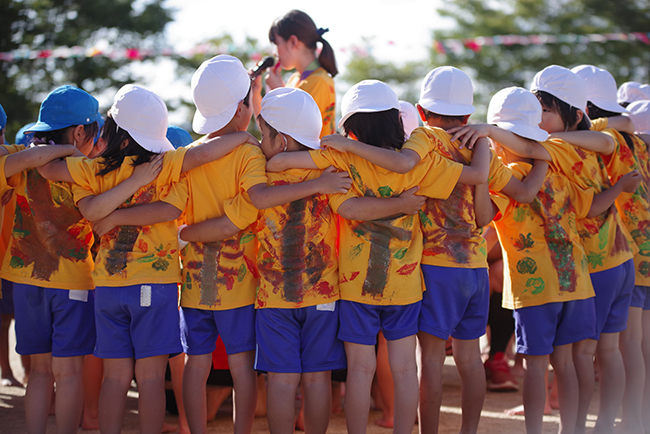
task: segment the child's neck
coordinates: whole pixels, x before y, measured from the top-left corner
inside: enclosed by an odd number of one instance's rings
[[[212,138],[221,136],[232,133],[239,132],[239,130],[236,125],[235,126],[232,122],[227,125],[221,129],[219,130],[208,134],[207,139],[211,139]]]
[[[306,71],[310,64],[316,60],[316,56],[315,53],[309,50],[305,47],[304,51],[302,51],[296,63],[295,68],[301,75]]]

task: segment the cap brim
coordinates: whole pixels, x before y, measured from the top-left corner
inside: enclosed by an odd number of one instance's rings
[[[589,100],[596,106],[601,109],[604,110],[615,113],[626,113],[629,111],[615,102],[596,99]]]
[[[72,124],[52,124],[40,121],[39,121],[28,130],[24,132],[44,132],[53,131],[69,127]]]
[[[417,103],[424,108],[434,113],[447,116],[454,116],[469,115],[473,114],[477,110],[472,105],[460,104],[452,104],[446,103],[431,99],[422,99]]]
[[[218,131],[225,127],[235,115],[239,102],[237,102],[218,115],[208,117],[204,116],[197,110],[194,115],[192,127],[195,133],[200,134],[206,134]]]
[[[175,149],[171,143],[166,137],[163,139],[154,139],[144,136],[137,132],[129,133],[134,140],[141,146],[145,149],[151,152],[156,153],[161,153]]]
[[[538,127],[532,127],[525,125],[514,124],[509,122],[497,122],[496,125],[501,128],[511,132],[525,138],[533,140],[540,142],[547,140],[549,135],[547,132]]]

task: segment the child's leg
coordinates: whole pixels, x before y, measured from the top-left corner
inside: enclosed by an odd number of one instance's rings
[[[295,405],[296,391],[300,382],[301,373],[275,373],[269,372],[267,391],[268,396],[267,403],[267,417],[270,433],[290,433],[294,431],[295,415]]]
[[[599,344],[595,339],[585,339],[573,344],[573,357],[579,388],[579,395],[576,428],[576,433],[584,433],[586,422],[595,384],[594,363],[594,355]]]
[[[84,357],[83,380],[83,414],[81,426],[84,430],[99,429],[99,424],[98,414],[99,410],[99,397],[103,379],[103,360],[92,355],[88,355]]]
[[[305,431],[311,433],[326,433],[330,418],[332,401],[331,396],[332,391],[331,386],[331,371],[321,371],[321,372],[302,373],[303,403],[305,414]]]
[[[0,321],[0,362],[1,380],[0,384],[3,386],[23,386],[15,377],[12,371],[9,361],[9,330],[11,322],[14,318],[14,314],[2,314]]]
[[[597,421],[594,433],[601,434],[613,434],[615,419],[621,406],[626,385],[626,374],[619,346],[619,333],[602,333],[598,343],[597,354],[599,363],[600,377],[600,404]],[[637,388],[639,391],[639,401],[641,401],[642,391],[642,386]],[[639,430],[641,427],[641,415],[639,414]],[[640,402],[636,404],[640,411],[641,406]]]
[[[255,414],[257,395],[257,376],[254,370],[255,351],[246,351],[228,356],[228,362],[233,380],[234,428],[234,434],[247,434],[251,432]]]
[[[52,371],[56,385],[56,389],[60,399],[56,399],[56,408],[55,413],[56,417],[57,433],[61,434],[68,433],[77,433],[83,407],[83,372],[84,356],[77,356],[75,357],[52,357]]]
[[[387,341],[382,332],[378,334],[377,357],[377,363],[376,376],[378,388],[382,406],[383,418],[374,422],[378,425],[387,428],[393,428],[394,424],[395,394],[394,382],[390,368],[388,357]]]
[[[411,433],[416,420],[418,404],[418,396],[417,389],[418,383],[416,362],[415,358],[416,340],[415,334],[407,337],[395,340],[388,340],[388,356],[394,383],[395,393],[395,406],[394,433]]]
[[[643,310],[639,307],[630,307],[627,325],[627,328],[620,333],[620,350],[622,355],[625,372],[625,389],[623,399],[623,423],[626,433],[635,434],[643,434],[642,409],[643,393],[646,375],[644,357],[642,347],[643,328],[642,321]],[[601,377],[601,383],[607,374],[604,371]]]
[[[138,409],[139,413],[140,431],[143,434],[159,434],[162,430],[165,414],[165,373],[168,360],[168,355],[162,355],[137,359],[135,363],[135,376],[138,387],[139,395]]]
[[[179,420],[179,434],[189,434],[190,430],[187,421],[183,399],[182,389],[183,385],[183,372],[185,365],[185,354],[183,353],[169,359],[169,363],[171,374],[172,385],[177,405]]]
[[[572,344],[555,346],[553,352],[550,356],[550,360],[557,378],[559,403],[560,407],[560,421],[559,434],[572,434],[575,430],[577,415],[579,394],[578,391],[578,381],[572,355]]]
[[[51,353],[31,354],[31,377],[27,387],[25,398],[25,408],[27,431],[30,433],[42,433],[46,432],[47,423],[54,382],[54,377],[52,371],[52,358]]]
[[[123,419],[128,389],[134,376],[134,358],[118,358],[116,359],[104,359],[104,379],[101,390],[99,400],[99,422],[101,434],[119,434],[123,423]]]
[[[207,420],[206,385],[212,363],[212,357],[211,353],[199,355],[188,355],[183,374],[183,402],[186,412],[187,422],[192,433],[201,433],[206,432],[207,428],[206,424]]]
[[[345,342],[345,348],[348,364],[348,371],[346,385],[346,400],[345,405],[346,423],[349,434],[364,434],[366,431],[370,406],[370,392],[372,381],[376,367],[376,359],[374,349],[374,345],[367,345]]]
[[[453,339],[453,356],[461,378],[461,393],[462,423],[460,433],[476,433],[485,397],[486,384],[485,370],[481,361],[480,348],[478,339],[467,340]]]
[[[527,434],[541,434],[546,395],[546,384],[545,379],[548,363],[548,355],[538,356],[524,355],[525,364],[523,394],[523,401],[525,412],[525,422]]]
[[[440,406],[442,399],[442,368],[444,364],[445,356],[445,346],[446,340],[437,337],[425,332],[419,332],[418,335],[421,351],[421,366],[419,392],[419,424],[421,433],[429,433],[436,434],[438,431]]]

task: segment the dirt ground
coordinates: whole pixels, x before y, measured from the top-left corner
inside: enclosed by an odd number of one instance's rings
[[[525,433],[524,416],[507,416],[503,410],[521,404],[521,392],[500,393],[488,392],[486,397],[478,433],[497,434]],[[448,356],[444,368],[444,387],[439,434],[457,433],[460,427],[460,380],[452,358]],[[17,387],[0,387],[0,434],[25,433],[24,398],[25,389]],[[232,406],[226,402],[220,410],[216,418],[208,424],[208,433],[232,433]],[[127,434],[138,433],[137,398],[137,389],[129,392],[126,413],[122,432]],[[328,432],[337,434],[346,432],[344,413],[332,414]],[[373,410],[369,416],[367,433],[372,434],[386,434],[392,432],[373,423],[381,417],[381,412]],[[544,417],[544,434],[557,434],[559,420],[558,410],[554,410],[553,414]],[[252,433],[267,433],[268,429],[266,418],[256,418]],[[587,427],[593,427],[598,403],[598,394],[596,390],[592,404]],[[18,356],[14,353],[12,343],[12,368],[17,377],[22,379],[22,370]],[[54,416],[50,416],[47,433],[56,433]],[[166,422],[177,425],[177,416],[167,415]],[[100,431],[79,429],[79,432],[93,434]],[[417,424],[413,429],[413,433],[418,433]]]

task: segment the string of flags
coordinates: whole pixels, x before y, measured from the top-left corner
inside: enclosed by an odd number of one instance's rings
[[[131,60],[138,61],[161,56],[190,58],[198,54],[209,56],[237,51],[237,47],[233,44],[217,44],[208,42],[199,44],[191,49],[183,51],[178,51],[172,48],[155,49],[145,48],[121,48],[117,49],[79,46],[39,50],[32,50],[26,46],[7,52],[0,52],[0,61],[10,62],[27,59],[47,59],[90,58],[101,56],[116,60]],[[578,35],[574,34],[560,35],[499,35],[488,37],[480,37],[465,39],[438,39],[433,41],[433,49],[440,54],[445,54],[449,53],[460,54],[467,49],[478,53],[484,46],[539,45],[565,43],[579,44],[600,43],[611,41],[634,42],[638,41],[650,46],[650,32],[634,32],[632,33],[613,33]],[[249,47],[247,54],[253,60],[260,60],[265,54]],[[343,48],[339,51],[347,51]]]

